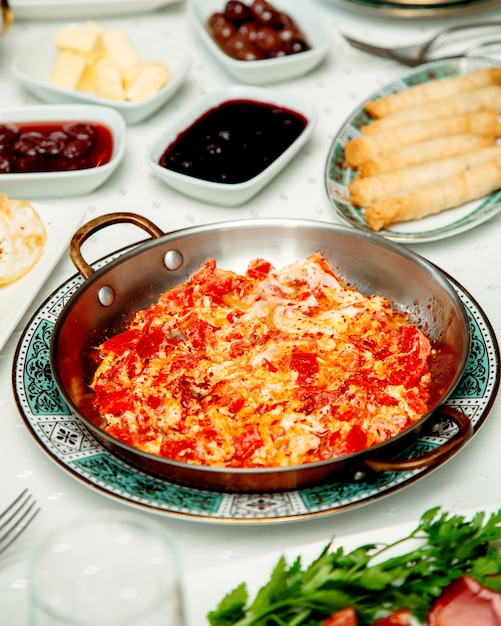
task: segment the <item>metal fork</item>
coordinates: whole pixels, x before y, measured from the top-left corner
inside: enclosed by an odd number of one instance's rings
[[[359,40],[344,33],[340,33],[345,40],[353,47],[368,53],[381,57],[394,60],[409,66],[414,67],[426,62],[443,58],[448,58],[466,56],[473,53],[477,53],[484,47],[490,47],[494,45],[501,44],[501,40],[491,40],[464,48],[461,54],[444,55],[442,58],[431,55],[441,46],[448,43],[452,36],[462,31],[479,31],[490,27],[493,28],[501,26],[500,19],[482,22],[452,26],[441,31],[425,42],[413,45],[389,48],[380,46]]]
[[[40,511],[36,501],[26,488],[0,515],[0,554],[2,554],[21,534],[29,525]]]

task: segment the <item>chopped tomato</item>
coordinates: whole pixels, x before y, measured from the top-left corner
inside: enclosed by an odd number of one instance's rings
[[[263,445],[263,442],[260,435],[258,425],[253,425],[240,435],[233,438],[233,442],[235,450],[234,457],[236,461],[242,461],[251,456],[259,448]]]
[[[261,259],[257,259],[250,263],[246,272],[246,276],[252,279],[262,280],[264,278],[269,275],[269,274],[272,269],[272,265],[268,261]]]
[[[104,352],[112,352],[117,355],[121,355],[128,349],[133,347],[137,342],[141,334],[140,330],[133,329],[131,330],[127,330],[105,341],[101,347]]]
[[[367,436],[360,426],[354,424],[351,429],[347,437],[347,442],[346,440],[347,448],[347,452],[353,452],[367,448]]]
[[[293,350],[290,361],[290,367],[298,372],[298,384],[302,385],[310,381],[313,376],[318,373],[319,369],[316,354],[305,352],[298,350]]]

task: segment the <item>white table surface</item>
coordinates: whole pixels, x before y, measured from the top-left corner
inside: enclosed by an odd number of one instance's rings
[[[408,70],[403,66],[350,49],[339,36],[340,29],[379,41],[399,43],[420,39],[449,24],[471,21],[471,16],[409,20],[369,16],[343,10],[328,2],[315,0],[316,8],[321,12],[332,33],[332,45],[327,61],[306,77],[274,86],[285,92],[306,98],[316,105],[320,119],[313,136],[303,153],[268,187],[242,207],[226,209],[208,206],[179,194],[153,178],[146,164],[145,153],[159,131],[190,102],[233,81],[207,56],[189,24],[183,1],[156,11],[98,18],[105,28],[125,26],[160,35],[192,50],[194,63],[185,87],[165,108],[141,124],[128,129],[126,158],[119,169],[103,186],[88,196],[43,200],[65,211],[84,211],[85,219],[119,209],[144,214],[165,230],[175,229],[234,218],[276,217],[297,217],[335,223],[339,221],[328,201],[324,187],[324,167],[328,149],[337,129],[363,98]],[[445,510],[460,511],[501,505],[501,405],[497,401],[485,423],[473,440],[450,461],[421,480],[374,503],[348,511],[289,523],[235,525],[186,520],[162,515],[162,521],[176,536],[182,552],[184,572],[189,576],[204,568],[232,568],[245,578],[246,560],[275,551],[299,549],[307,543],[372,531],[415,520],[429,507],[441,504]],[[24,626],[27,622],[27,560],[37,539],[47,531],[76,516],[103,508],[125,508],[124,504],[111,500],[68,475],[44,453],[27,431],[17,409],[10,384],[15,347],[30,315],[56,287],[76,272],[65,254],[0,353],[0,509],[26,486],[34,494],[42,510],[34,523],[0,560],[0,626]],[[492,220],[458,236],[431,243],[416,245],[412,248],[454,276],[479,302],[499,337],[501,326],[501,213]],[[64,20],[63,14],[60,21],[19,19],[0,43],[0,105],[8,106],[35,103],[35,99],[22,90],[10,75],[9,64],[14,54],[43,32],[53,32]],[[86,244],[86,257],[92,261],[138,238],[137,228],[123,225],[104,231]],[[499,8],[480,12],[475,18],[490,19],[499,15]],[[207,575],[205,593],[210,599],[212,579]],[[193,590],[187,590],[191,603],[194,599]],[[213,606],[221,596],[214,594]]]

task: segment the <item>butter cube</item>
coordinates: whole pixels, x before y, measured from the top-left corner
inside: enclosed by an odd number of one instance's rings
[[[87,64],[83,72],[76,88],[79,91],[87,93],[95,93],[96,89],[96,75],[95,64],[94,63],[90,64]]]
[[[146,98],[154,94],[170,81],[170,72],[164,63],[160,61],[158,62],[152,62],[143,64],[137,78],[130,84],[126,90],[125,96],[127,100],[138,100]]]
[[[94,27],[85,28],[62,27],[57,32],[54,38],[54,45],[60,50],[64,50],[76,52],[86,55],[95,51],[101,44],[101,35]]]
[[[86,61],[84,56],[70,51],[64,51],[59,54],[53,67],[50,78],[50,83],[62,88],[71,89],[76,89],[79,82],[86,67]]]
[[[107,54],[120,69],[124,78],[126,78],[137,73],[141,65],[141,62],[134,48],[123,32],[117,30],[106,32],[102,36],[102,41]]]
[[[90,20],[87,20],[84,25],[84,29],[87,31],[96,33],[100,37],[106,32],[104,28],[95,22]]]
[[[125,96],[120,69],[117,66],[110,58],[101,58],[95,65],[95,75],[96,95],[105,98],[116,100],[124,100]]]

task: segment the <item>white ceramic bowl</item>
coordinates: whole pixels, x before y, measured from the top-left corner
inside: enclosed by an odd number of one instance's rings
[[[215,12],[222,12],[227,0],[188,0],[188,11],[192,22],[198,34],[208,49],[221,65],[232,75],[242,82],[251,84],[262,85],[285,81],[307,73],[317,66],[326,56],[331,43],[330,35],[315,6],[311,0],[295,0],[291,2],[287,0],[271,0],[271,4],[294,19],[305,35],[311,49],[303,52],[276,58],[253,61],[243,61],[232,58],[222,51],[209,32],[207,25],[208,18]],[[250,4],[250,0],[245,1]]]
[[[26,47],[14,59],[11,66],[11,71],[27,90],[45,102],[54,103],[86,103],[110,106],[119,112],[128,124],[135,124],[147,118],[173,97],[187,77],[191,64],[191,57],[185,50],[161,38],[148,36],[139,36],[135,33],[122,30],[133,46],[142,62],[164,60],[171,73],[171,81],[152,96],[136,101],[120,101],[104,98],[91,94],[58,87],[50,84],[49,80],[58,52],[53,43],[54,31]],[[78,28],[82,24],[71,24]]]
[[[317,114],[312,105],[266,88],[240,85],[235,85],[220,90],[198,102],[174,121],[165,132],[161,134],[150,150],[148,157],[149,165],[158,178],[173,188],[181,192],[204,202],[224,206],[236,206],[244,203],[266,186],[302,148],[312,133],[317,120]],[[209,110],[224,102],[233,100],[248,100],[257,102],[270,103],[300,114],[306,118],[307,122],[303,131],[291,145],[275,160],[256,176],[240,183],[221,183],[208,181],[171,170],[159,165],[160,158],[168,146],[182,133]]]
[[[115,170],[122,160],[125,150],[126,127],[123,117],[114,110],[103,106],[79,104],[67,105],[35,105],[0,108],[0,124],[13,124],[23,122],[49,122],[84,121],[98,123],[108,127],[112,133],[113,141],[112,157],[108,163],[92,168],[70,171],[23,173],[10,173],[0,174],[0,191],[12,198],[38,198],[75,196],[89,193],[104,183]]]

